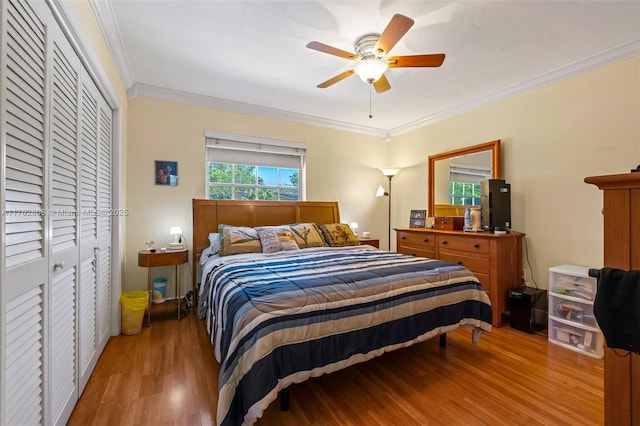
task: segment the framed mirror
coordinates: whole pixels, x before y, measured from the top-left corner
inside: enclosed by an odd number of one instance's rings
[[[466,208],[475,205],[479,205],[479,181],[487,178],[500,179],[501,162],[500,147],[500,140],[493,141],[467,147],[428,156],[428,216],[463,216]]]

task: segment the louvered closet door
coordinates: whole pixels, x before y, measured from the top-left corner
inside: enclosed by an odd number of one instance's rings
[[[98,211],[97,222],[98,251],[97,256],[97,284],[96,305],[97,325],[96,329],[98,351],[101,352],[110,337],[111,331],[111,244],[112,222],[114,215],[112,208],[112,178],[111,174],[112,146],[112,111],[103,98],[99,96],[97,122],[98,126],[97,141],[97,165],[96,190]]]
[[[48,395],[52,424],[65,424],[68,419],[79,396],[76,352],[77,334],[76,328],[78,271],[78,164],[79,103],[78,98],[81,63],[59,29],[52,26],[50,30],[52,35],[50,69],[50,102],[49,115],[50,175],[49,218],[51,231],[50,248],[51,282],[48,300],[50,337],[47,389],[51,390]]]
[[[42,213],[46,208],[47,189],[45,178],[47,172],[45,143],[46,43],[45,25],[41,19],[46,8],[43,2],[31,5],[19,0],[2,1],[3,54],[2,96],[4,100],[0,126],[0,143],[4,142],[3,153],[5,164],[2,186],[4,201],[2,208],[7,211],[3,219],[5,238],[3,262],[5,280],[2,284],[2,305],[4,344],[2,348],[2,402],[0,409],[1,424],[28,425],[42,423],[44,416],[44,381],[46,329],[44,325],[45,313],[45,297],[48,273],[46,218]]]
[[[79,305],[78,320],[79,332],[80,392],[84,388],[97,359],[99,338],[98,333],[98,316],[97,312],[98,300],[98,263],[100,247],[98,236],[98,152],[99,148],[98,137],[100,131],[99,126],[99,113],[100,95],[97,89],[87,74],[83,71],[81,79],[80,115],[80,258]]]

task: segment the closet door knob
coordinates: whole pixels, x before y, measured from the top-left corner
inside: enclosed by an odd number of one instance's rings
[[[63,261],[61,261],[54,264],[54,270],[61,269],[63,269],[65,265],[65,262]]]

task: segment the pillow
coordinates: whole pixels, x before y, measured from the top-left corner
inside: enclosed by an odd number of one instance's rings
[[[315,223],[310,222],[308,223],[300,223],[289,225],[295,240],[299,248],[320,247],[327,245],[323,238],[321,233]]]
[[[220,233],[210,233],[208,237],[210,244],[210,254],[215,254],[219,253],[221,246],[220,237]]]
[[[219,230],[221,241],[220,256],[225,256],[244,253],[261,253],[262,249],[259,237],[255,229],[250,227],[241,227],[226,225],[219,225]]]
[[[300,250],[293,236],[293,233],[290,227],[285,225],[286,226],[271,226],[257,227],[255,228],[259,236],[262,247],[263,253],[272,253],[281,251],[296,250]]]
[[[348,225],[339,223],[332,224],[321,225],[320,228],[326,242],[332,247],[350,246],[355,245],[360,245],[360,243]]]
[[[199,261],[200,265],[204,266],[207,261],[211,258],[215,257],[219,257],[218,253],[212,253],[211,248],[212,247],[208,247],[204,249],[202,253]]]

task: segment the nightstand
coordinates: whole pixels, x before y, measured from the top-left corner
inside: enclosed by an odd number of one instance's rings
[[[151,252],[148,250],[141,250],[138,254],[138,265],[141,267],[147,267],[147,273],[148,277],[147,281],[149,294],[151,294],[152,288],[152,275],[151,268],[161,266],[170,266],[175,265],[176,288],[176,298],[173,300],[168,300],[161,304],[152,303],[149,299],[147,311],[147,325],[151,325],[151,313],[160,312],[173,310],[177,310],[177,316],[179,321],[181,317],[181,275],[179,272],[179,266],[188,262],[188,249],[182,250],[171,250]]]
[[[379,248],[379,239],[367,238],[358,238],[358,239],[361,244],[365,244],[370,245],[376,248]]]

